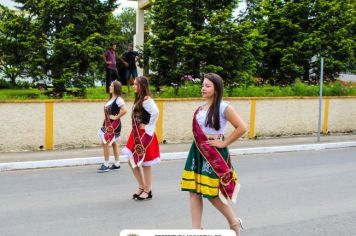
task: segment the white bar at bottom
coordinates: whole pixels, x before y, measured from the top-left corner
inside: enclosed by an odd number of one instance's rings
[[[120,236],[235,236],[236,234],[231,230],[157,230],[159,229],[151,230],[140,230],[130,229],[126,229],[121,231]]]

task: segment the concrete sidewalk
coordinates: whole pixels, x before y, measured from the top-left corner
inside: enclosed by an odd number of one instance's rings
[[[356,134],[343,134],[341,135],[336,135],[322,136],[318,144],[316,136],[298,136],[278,138],[268,138],[252,140],[239,140],[229,147],[232,155],[281,152],[311,150],[317,150],[331,148],[356,147]],[[96,148],[76,149],[47,151],[27,152],[0,153],[0,171],[20,169],[39,168],[49,167],[72,166],[80,165],[97,164],[103,162],[102,152],[102,148]],[[191,143],[185,143],[183,144],[161,144],[160,148],[162,160],[177,159],[182,159],[186,157],[190,147]],[[120,157],[122,161],[127,161],[126,156]]]

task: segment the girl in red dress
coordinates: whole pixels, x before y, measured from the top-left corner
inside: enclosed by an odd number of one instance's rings
[[[154,101],[150,96],[151,94],[149,90],[148,80],[145,76],[140,76],[135,78],[134,82],[135,98],[131,117],[132,121],[132,130],[125,148],[121,151],[129,157],[129,165],[132,170],[138,185],[138,190],[133,195],[133,199],[139,201],[152,199],[152,193],[151,189],[152,181],[152,170],[151,166],[160,162],[160,155],[158,141],[155,133],[155,129],[158,118],[159,111]]]

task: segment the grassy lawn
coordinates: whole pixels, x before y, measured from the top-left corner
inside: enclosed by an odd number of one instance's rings
[[[49,98],[45,95],[41,94],[41,91],[37,89],[1,89],[0,92],[0,100],[19,100],[38,99],[47,99]]]
[[[94,88],[88,88],[86,91],[86,98],[89,99],[108,99],[108,94],[106,94],[105,89],[105,87],[98,87]],[[128,87],[127,86],[123,86],[122,91],[123,93],[122,97],[126,99],[134,99],[134,91],[132,86],[131,86],[128,91]],[[152,87],[151,89],[153,89]]]
[[[310,85],[306,85],[302,83],[296,83],[289,86],[282,87],[269,85],[259,86],[237,87],[230,90],[225,89],[224,94],[225,97],[274,97],[297,96],[319,96],[319,86]],[[150,87],[155,98],[178,98],[201,97],[201,86],[198,84],[188,84],[188,85],[180,87],[177,92],[173,87],[168,86],[162,87],[160,93],[156,92],[154,87]],[[0,89],[0,100],[17,100],[40,99],[50,99],[49,97],[39,90],[30,88],[32,89]],[[337,82],[336,83],[325,85],[323,87],[323,96],[356,96],[356,87],[351,85],[344,86]],[[105,92],[105,87],[97,87],[95,88],[88,88],[86,91],[86,95],[85,99],[107,99],[108,96]],[[134,99],[134,91],[132,86],[129,90],[127,86],[123,86],[123,99],[130,100]],[[63,99],[77,99],[80,97],[76,97],[70,93],[65,93]],[[68,91],[72,91],[76,89],[71,89]]]

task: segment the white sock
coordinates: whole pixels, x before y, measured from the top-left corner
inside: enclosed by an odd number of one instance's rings
[[[120,161],[115,161],[114,165],[115,163],[115,166],[120,166]]]
[[[104,166],[108,167],[109,165],[109,161],[104,161],[103,165],[104,163]]]

